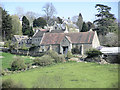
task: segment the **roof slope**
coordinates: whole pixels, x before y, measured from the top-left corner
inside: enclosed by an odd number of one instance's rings
[[[50,34],[51,33],[64,33],[64,30],[51,30]]]
[[[24,40],[29,38],[28,37],[27,35],[14,35],[15,39],[18,41]]]
[[[34,34],[33,38],[35,38],[42,37],[44,33],[48,32],[46,31],[38,31],[38,32]]]
[[[41,43],[42,45],[55,44],[60,44],[60,43],[63,39],[66,35],[67,36],[71,43],[77,43],[75,44],[80,43],[88,43],[86,44],[90,43],[91,45],[94,36],[94,32],[92,31],[90,32],[86,32],[72,33],[45,33],[45,35],[44,35],[42,40]]]
[[[64,33],[45,33],[45,35],[44,35],[41,43],[42,45],[53,44],[60,44],[61,41],[64,37]]]
[[[92,31],[90,32],[86,32],[72,33],[65,33],[66,36],[70,37],[72,43],[92,43],[92,41],[94,36],[94,32]]]

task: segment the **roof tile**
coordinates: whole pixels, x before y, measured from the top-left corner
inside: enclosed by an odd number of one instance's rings
[[[72,33],[45,33],[45,37],[44,35],[43,39],[41,43],[42,45],[55,44],[60,44],[60,43],[63,39],[66,35],[67,36],[71,43],[92,43],[93,38],[94,34],[94,32],[92,31],[90,32],[86,32]]]

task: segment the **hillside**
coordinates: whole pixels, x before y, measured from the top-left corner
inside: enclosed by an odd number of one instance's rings
[[[95,63],[91,63],[79,62],[80,63],[74,62],[68,62],[66,63],[60,63],[55,65],[51,65],[46,67],[41,67],[34,69],[33,69],[19,73],[12,74],[7,76],[3,76],[3,80],[10,78],[16,82],[17,82],[21,83],[25,85],[25,87],[30,88],[34,87],[47,88],[113,88],[118,87],[118,65],[108,64],[110,65],[100,65]]]

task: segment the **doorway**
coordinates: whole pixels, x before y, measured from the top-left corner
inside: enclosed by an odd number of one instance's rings
[[[68,50],[68,46],[63,46],[63,54],[67,54]]]

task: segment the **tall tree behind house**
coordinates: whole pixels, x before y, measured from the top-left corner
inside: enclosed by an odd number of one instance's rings
[[[29,20],[24,16],[23,15],[22,22],[22,31],[23,35],[28,35],[29,37],[33,36],[34,33],[33,32],[32,27],[30,27]]]
[[[45,19],[41,17],[38,18],[33,21],[33,27],[38,27],[45,28],[43,27],[47,25],[47,24]]]
[[[79,28],[79,31],[81,31],[83,24],[83,18],[81,14],[81,12],[78,17],[78,19],[77,23],[76,23]]]
[[[82,27],[81,32],[87,32],[88,30],[88,26],[84,21]]]
[[[46,3],[44,7],[43,5],[43,10],[45,13],[47,24],[51,25],[49,24],[51,24],[50,21],[51,23],[51,18],[57,13],[56,9],[52,3]]]
[[[96,31],[97,29],[98,34],[105,35],[109,32],[112,32],[114,30],[115,32],[116,28],[115,24],[118,24],[114,21],[117,19],[113,16],[115,15],[110,13],[111,9],[111,7],[104,5],[100,4],[96,4],[95,8],[97,9],[98,13],[99,14],[94,15],[98,18],[93,22],[97,25]]]
[[[4,11],[2,7],[0,7],[0,11],[2,12],[2,29],[0,29],[2,33],[2,37],[3,41],[11,39],[12,35],[12,22],[11,17],[7,12],[5,9]]]
[[[11,16],[12,18],[12,35],[22,35],[22,26],[20,22],[19,17],[17,15],[13,15]]]

